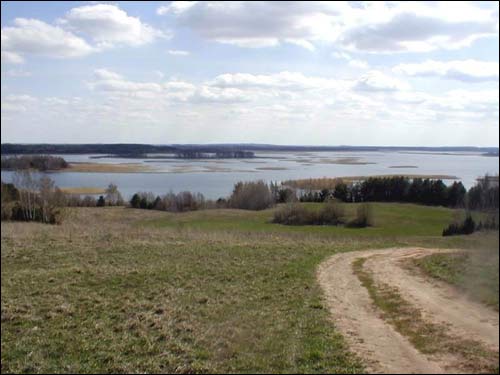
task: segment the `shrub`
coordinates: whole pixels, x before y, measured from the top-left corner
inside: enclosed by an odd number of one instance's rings
[[[344,208],[339,204],[334,201],[327,201],[323,206],[318,215],[319,224],[328,225],[338,225],[343,223],[345,215]]]
[[[344,213],[343,207],[341,207],[337,202],[328,202],[330,203],[325,203],[320,211],[311,211],[299,203],[290,203],[282,207],[275,211],[272,222],[287,225],[338,225],[343,223]]]
[[[354,227],[361,228],[371,226],[373,225],[373,214],[371,205],[364,203],[359,206],[357,210],[356,217],[356,218],[349,222],[348,225],[350,227]]]
[[[258,181],[256,182],[239,182],[235,185],[231,196],[229,202],[230,207],[235,208],[251,210],[262,210],[270,207],[275,203],[269,186],[262,181]]]
[[[473,233],[476,229],[477,228],[475,223],[470,214],[468,214],[464,221],[461,223],[453,223],[443,230],[442,235],[444,236],[448,236],[465,234],[469,234]]]
[[[297,203],[290,203],[278,209],[274,212],[274,216],[272,222],[287,225],[303,225],[312,224],[316,219],[316,214],[308,210],[303,206]]]

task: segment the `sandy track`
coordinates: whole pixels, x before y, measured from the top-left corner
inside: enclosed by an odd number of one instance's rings
[[[359,258],[371,258],[365,262],[365,267],[374,273],[374,278],[390,285],[397,286],[404,298],[423,310],[425,317],[437,322],[449,324],[453,334],[482,341],[492,349],[498,350],[498,314],[479,304],[472,302],[461,296],[451,287],[438,283],[430,282],[425,278],[412,275],[401,267],[400,261],[406,258],[423,256],[438,252],[446,252],[451,250],[412,248],[373,250],[336,254],[320,265],[317,276],[324,291],[326,300],[336,326],[344,336],[353,351],[366,361],[369,372],[392,373],[437,373],[456,372],[458,369],[449,369],[449,361],[441,361],[436,357],[428,357],[417,351],[409,341],[381,318],[367,291],[353,272],[352,263]]]

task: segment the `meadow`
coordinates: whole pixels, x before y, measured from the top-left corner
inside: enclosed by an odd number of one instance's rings
[[[348,347],[330,319],[316,277],[317,265],[336,252],[410,246],[461,248],[473,258],[478,249],[498,249],[498,232],[479,232],[469,236],[441,237],[442,229],[462,214],[462,210],[392,203],[373,203],[374,227],[354,228],[323,226],[285,226],[271,223],[274,208],[258,212],[228,209],[173,213],[117,207],[91,208],[69,208],[61,225],[47,225],[36,223],[2,222],[1,241],[2,341],[1,372],[154,372],[199,373],[210,372],[265,373],[269,372],[356,373],[364,370],[364,364]],[[346,204],[347,216],[355,215],[356,204]],[[321,204],[304,204],[311,210],[319,209]]]

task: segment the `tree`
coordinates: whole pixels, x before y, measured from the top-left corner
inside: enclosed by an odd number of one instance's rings
[[[110,183],[105,191],[105,199],[108,205],[112,206],[123,205],[124,202],[120,192],[118,190],[117,186],[112,183]]]
[[[31,170],[23,170],[21,171],[16,171],[13,178],[15,186],[18,186],[20,194],[20,208],[24,220],[32,221],[35,220],[36,210],[36,196],[37,182],[30,171]]]
[[[141,199],[139,195],[140,194],[135,193],[130,201],[130,203],[131,207],[136,208],[140,208]]]
[[[158,210],[162,210],[164,209],[163,204],[163,202],[159,195],[158,195],[152,205],[152,209]]]
[[[96,206],[99,207],[104,207],[106,203],[104,197],[101,195],[97,201]]]
[[[463,182],[456,182],[456,181],[448,188],[447,199],[447,205],[451,207],[461,207],[463,206],[465,202],[466,190],[462,183]]]
[[[336,198],[344,202],[347,202],[348,200],[349,193],[347,185],[344,183],[340,183],[335,186],[335,187],[333,195]]]
[[[233,192],[230,198],[230,206],[234,208],[253,210],[262,210],[270,207],[275,203],[269,187],[262,181],[258,181],[256,182],[238,182],[234,187]]]
[[[41,222],[50,222],[50,216],[55,207],[53,199],[54,191],[54,186],[55,184],[53,180],[46,176],[42,176],[38,182],[39,188],[39,193],[38,195],[40,200],[41,216]]]

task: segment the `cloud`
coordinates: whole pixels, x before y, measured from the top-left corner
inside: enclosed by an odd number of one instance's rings
[[[196,1],[173,1],[167,6],[160,6],[157,10],[157,14],[160,15],[164,15],[170,12],[171,13],[176,14],[180,14],[187,10],[193,6],[198,2]]]
[[[159,38],[170,38],[171,34],[166,31],[160,31],[142,22],[139,18],[130,16],[117,6],[108,4],[97,4],[72,8],[64,17],[57,20],[54,26],[37,19],[15,18],[12,26],[1,27],[2,50],[1,54],[3,63],[16,64],[24,63],[24,55],[31,55],[58,58],[74,58],[86,56],[92,53],[100,52],[104,49],[125,45],[130,46],[138,46],[150,43]],[[79,34],[91,39],[90,43]]]
[[[162,91],[162,87],[160,84],[151,82],[135,82],[127,80],[120,75],[112,71],[105,69],[96,69],[94,72],[94,81],[89,83],[89,87],[95,90],[125,95],[149,96],[152,94],[160,93]]]
[[[1,62],[7,64],[21,64],[25,62],[24,58],[20,55],[17,53],[9,51],[3,51],[2,49],[1,54]]]
[[[320,11],[332,6],[323,5],[319,2],[261,2],[173,2],[167,7],[158,8],[158,14],[165,14],[170,13],[175,16],[181,26],[189,27],[205,38],[222,43],[249,48],[255,48],[275,46],[281,43],[291,43],[310,50],[315,48],[311,41],[317,39],[321,39],[320,33],[331,32],[329,21]]]
[[[14,26],[3,27],[1,31],[2,46],[2,60],[13,63],[19,63],[23,61],[23,55],[28,54],[59,58],[73,58],[88,55],[96,50],[85,41],[85,40],[57,26],[53,26],[41,21],[35,19],[17,18],[13,21]]]
[[[1,73],[5,73],[6,76],[13,77],[29,77],[32,75],[31,72],[20,69],[11,69]]]
[[[343,51],[335,51],[331,54],[335,59],[340,59],[347,60],[349,66],[360,69],[368,69],[369,65],[366,61],[353,58],[351,55]]]
[[[169,5],[158,8],[157,13],[161,15],[170,14],[177,20],[178,25],[189,28],[206,39],[221,43],[230,44],[245,48],[273,47],[285,43],[292,43],[313,51],[318,42],[335,43],[336,47],[359,51],[392,53],[401,52],[425,52],[437,49],[455,49],[468,46],[479,38],[498,35],[498,7],[491,4],[480,6],[470,3],[445,4],[430,2],[426,3],[408,2],[369,2],[359,3],[310,1],[306,2],[221,2],[217,1],[197,2],[174,2]]]
[[[354,90],[359,91],[366,91],[370,92],[383,91],[400,91],[409,89],[409,85],[407,83],[386,75],[378,71],[371,71],[362,76],[355,82],[354,86]]]
[[[284,71],[276,74],[262,75],[256,75],[245,73],[224,74],[214,77],[216,78],[208,83],[212,86],[230,88],[271,88],[283,90],[297,91],[313,89],[320,89],[337,87],[338,88],[344,87],[346,83],[340,80],[325,78],[321,77],[307,76],[301,73]]]
[[[16,113],[21,112],[26,112],[32,105],[38,101],[38,99],[29,95],[17,95],[9,94],[2,98],[1,107],[2,112]]]
[[[421,63],[411,64],[399,64],[393,68],[394,73],[405,74],[410,76],[433,77],[438,77],[466,82],[473,82],[494,81],[498,82],[499,76],[499,62],[493,62],[481,61],[469,59],[469,60],[440,61],[428,60]]]
[[[495,7],[487,9],[464,2],[452,3],[422,3],[406,2],[391,6],[384,4],[374,4],[366,6],[366,20],[359,18],[359,24],[352,24],[344,31],[339,39],[343,45],[353,50],[388,53],[401,52],[427,52],[438,49],[456,49],[471,45],[476,40],[483,37],[498,35],[498,13]]]
[[[107,4],[98,4],[94,5],[87,5],[71,9],[63,18],[58,20],[59,24],[63,25],[70,30],[90,36],[99,47],[108,47],[121,44],[133,46],[137,46],[150,43],[157,38],[165,38],[171,36],[167,33],[156,29],[142,22],[139,18],[130,16],[124,11],[115,5]]]
[[[168,50],[167,53],[174,56],[186,56],[190,55],[190,53],[189,51],[181,50]]]

